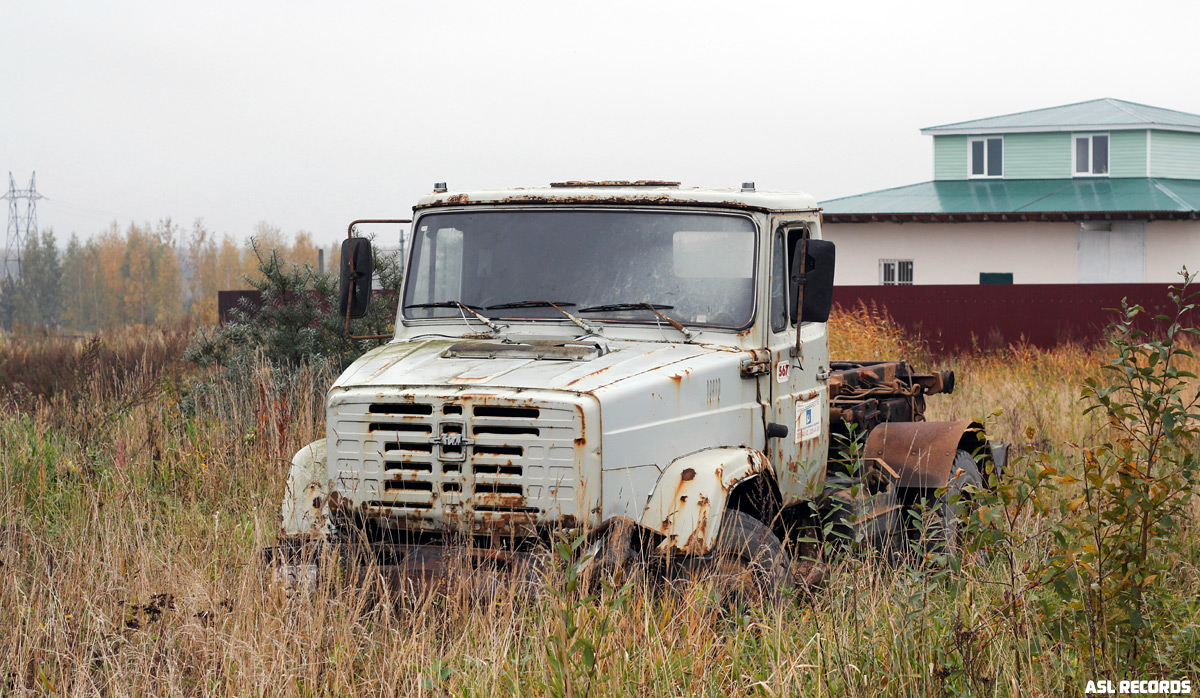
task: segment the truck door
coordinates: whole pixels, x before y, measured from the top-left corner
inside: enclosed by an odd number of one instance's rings
[[[789,284],[791,259],[802,237],[819,230],[817,221],[811,220],[779,221],[773,234],[771,249],[769,348],[773,370],[762,378],[770,384],[771,401],[767,421],[787,426],[787,436],[768,440],[768,454],[772,461],[785,505],[810,497],[823,480],[828,448],[828,421],[827,374],[829,364],[825,323],[804,323],[798,327],[791,321]],[[800,333],[799,353],[797,351],[796,332]]]

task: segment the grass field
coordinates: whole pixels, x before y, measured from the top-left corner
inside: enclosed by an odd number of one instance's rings
[[[324,432],[321,399],[331,372],[311,369],[287,376],[263,367],[237,378],[198,371],[180,359],[187,333],[144,329],[101,335],[94,341],[0,336],[0,694],[85,696],[568,695],[574,696],[811,695],[820,696],[1079,695],[1089,679],[1197,678],[1198,546],[1194,510],[1173,550],[1178,562],[1166,583],[1179,592],[1171,623],[1147,648],[1155,675],[1100,675],[1046,592],[1001,554],[974,555],[949,566],[889,565],[867,551],[837,557],[825,586],[766,605],[729,607],[700,585],[662,594],[643,582],[590,599],[510,588],[482,601],[468,595],[465,583],[414,601],[395,601],[332,583],[310,595],[292,595],[266,584],[256,555],[274,540],[283,485],[292,453]],[[995,437],[1028,447],[1061,472],[1080,468],[1077,446],[1093,443],[1104,421],[1081,413],[1080,384],[1108,357],[1105,348],[1066,347],[1052,352],[1018,347],[1002,353],[948,357],[936,362],[960,376],[954,395],[930,397],[930,419],[985,418]],[[916,343],[866,311],[840,314],[831,325],[836,357],[911,358],[928,367],[931,360]],[[1058,509],[1018,516],[1011,528],[1025,535],[1020,559],[1036,567],[1053,554],[1053,540],[1035,534]],[[550,572],[545,586],[561,590],[562,573]]]

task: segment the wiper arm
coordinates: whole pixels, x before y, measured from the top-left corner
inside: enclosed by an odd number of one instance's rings
[[[679,322],[662,313],[659,309],[673,309],[672,305],[645,303],[616,303],[604,305],[592,306],[578,310],[579,313],[645,309],[653,312],[683,334],[688,341],[692,341],[694,334]]]
[[[601,312],[626,310],[649,309],[653,310],[660,309],[673,309],[673,305],[642,303],[614,303],[610,304],[591,306],[579,310],[578,312]]]
[[[463,303],[457,300],[448,300],[448,301],[414,304],[404,306],[405,309],[416,308],[432,308],[455,307],[470,313],[476,318],[488,326],[496,334],[502,334],[502,329],[492,321],[477,311],[476,309],[482,309],[481,306],[474,306]]]
[[[575,324],[589,334],[599,334],[597,330],[580,318],[564,310],[561,306],[573,306],[577,304],[566,302],[556,302],[532,300],[522,301],[498,304],[486,306],[488,310],[499,309],[518,308],[551,307],[563,314]]]

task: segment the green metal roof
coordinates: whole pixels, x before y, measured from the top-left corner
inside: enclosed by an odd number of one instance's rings
[[[1012,180],[939,180],[831,200],[822,203],[825,219],[833,222],[862,221],[886,216],[905,220],[996,219],[998,214],[1014,214],[1036,218],[1086,218],[1119,214],[1123,217],[1139,217],[1132,214],[1165,218],[1200,218],[1200,180],[1189,180],[1154,178],[1076,178],[1072,179]]]
[[[1094,130],[1155,129],[1200,132],[1200,115],[1145,105],[1109,98],[1105,98],[1071,104],[924,128],[920,132],[929,135]]]

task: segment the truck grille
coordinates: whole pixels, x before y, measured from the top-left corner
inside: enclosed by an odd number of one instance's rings
[[[582,411],[573,404],[513,404],[498,398],[441,399],[418,396],[339,405],[329,433],[330,463],[335,488],[373,513],[388,517],[402,517],[417,528],[433,528],[454,522],[551,522],[579,516],[579,455],[583,435]]]

